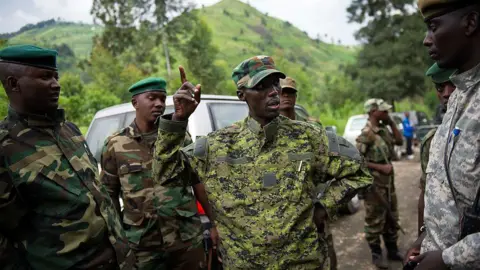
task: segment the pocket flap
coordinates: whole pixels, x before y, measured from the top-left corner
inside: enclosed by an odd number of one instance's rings
[[[141,163],[133,163],[129,164],[122,164],[119,169],[119,175],[123,175],[136,172],[141,172],[143,169],[143,167]]]
[[[135,226],[141,226],[143,222],[144,218],[144,214],[142,213],[138,210],[124,210],[123,215],[123,222],[128,225]]]
[[[189,218],[194,216],[198,213],[190,210],[184,210],[176,208],[175,210],[176,212],[179,216]]]
[[[47,178],[51,180],[69,192],[74,194],[78,196],[81,192],[81,188],[76,185],[82,185],[81,181],[73,170],[57,171],[52,170],[44,166],[41,170],[40,174]]]

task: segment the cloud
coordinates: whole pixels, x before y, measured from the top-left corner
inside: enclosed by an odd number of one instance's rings
[[[13,15],[18,18],[22,20],[26,23],[34,23],[39,21],[40,19],[40,18],[34,15],[27,13],[22,10],[16,10]]]

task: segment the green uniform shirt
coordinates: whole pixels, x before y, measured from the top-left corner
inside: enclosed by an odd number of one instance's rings
[[[3,254],[15,253],[22,259],[22,263],[27,264],[34,269],[95,269],[116,263],[122,269],[129,269],[134,263],[133,253],[129,250],[126,238],[111,200],[104,186],[99,183],[97,163],[90,152],[78,128],[71,123],[65,122],[63,110],[58,110],[54,117],[30,115],[20,115],[10,109],[6,120],[0,124],[1,135],[0,142],[0,239],[0,265],[4,266],[19,263]]]
[[[124,203],[123,223],[127,225],[127,235],[130,241],[136,249],[144,250],[146,249],[159,251],[180,249],[190,245],[185,242],[201,235],[202,229],[198,216],[194,197],[190,188],[185,185],[172,186],[166,187],[155,182],[152,177],[152,168],[153,150],[157,135],[157,131],[149,134],[141,134],[134,123],[106,139],[102,154],[102,167],[101,180],[107,187],[111,197],[118,202],[120,195]]]
[[[368,162],[384,164],[390,163],[394,156],[394,138],[390,131],[384,126],[374,127],[369,120],[363,130],[362,128],[361,135],[356,139],[358,151],[364,156],[366,161]],[[374,176],[374,184],[383,187],[387,187],[393,179],[393,176],[384,175],[377,171],[371,170],[372,176]]]
[[[183,170],[191,168],[196,172],[205,186],[216,217],[217,225],[221,238],[221,251],[224,265],[226,269],[316,269],[329,269],[327,240],[318,236],[316,227],[312,220],[314,205],[318,191],[315,187],[322,184],[325,188],[327,180],[333,179],[319,202],[327,209],[329,216],[333,218],[337,206],[349,200],[358,189],[367,187],[371,182],[371,177],[360,161],[329,152],[327,139],[325,131],[314,126],[280,116],[263,128],[253,118],[248,118],[229,127],[212,133],[180,152],[180,147],[183,143],[187,122],[169,121],[167,116],[160,119],[159,135],[156,145],[154,168],[154,178],[163,183],[174,177]]]

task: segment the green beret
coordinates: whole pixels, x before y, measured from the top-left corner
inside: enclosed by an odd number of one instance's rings
[[[454,11],[468,6],[478,4],[478,0],[418,0],[417,4],[420,11],[425,20],[428,20]]]
[[[268,56],[256,56],[245,60],[241,63],[233,70],[232,76],[233,82],[237,85],[237,89],[246,88],[251,88],[255,87],[258,83],[266,77],[272,74],[278,74],[281,79],[284,79],[286,76],[281,72],[276,69],[275,64],[272,58]]]
[[[165,79],[161,78],[156,78],[152,77],[152,78],[143,79],[143,80],[137,82],[131,86],[128,90],[131,93],[132,97],[139,94],[147,92],[155,91],[162,92],[166,93],[166,89],[167,83]]]
[[[58,54],[56,50],[45,49],[31,45],[16,45],[7,47],[0,51],[0,62],[5,62],[18,64],[23,65],[31,66],[44,69],[57,70],[56,58]]]
[[[426,75],[427,76],[431,77],[432,81],[435,83],[444,83],[450,81],[450,77],[458,70],[454,69],[445,69],[441,68],[435,63],[427,70]]]

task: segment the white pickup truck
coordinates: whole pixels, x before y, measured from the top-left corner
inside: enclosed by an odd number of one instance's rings
[[[189,117],[188,131],[191,135],[194,142],[198,137],[205,136],[214,131],[229,126],[234,123],[245,118],[248,114],[248,107],[246,103],[241,101],[235,96],[203,95],[201,102],[193,114]],[[125,103],[100,110],[96,113],[92,121],[86,134],[86,141],[91,151],[97,160],[99,160],[104,142],[108,136],[121,129],[129,125],[135,119],[135,111],[131,103]],[[358,211],[360,204],[356,195],[343,210],[352,214]],[[174,109],[172,96],[168,96],[166,100],[166,107],[165,114],[173,113]],[[296,106],[296,112],[299,117],[309,117],[307,112],[302,106]]]

